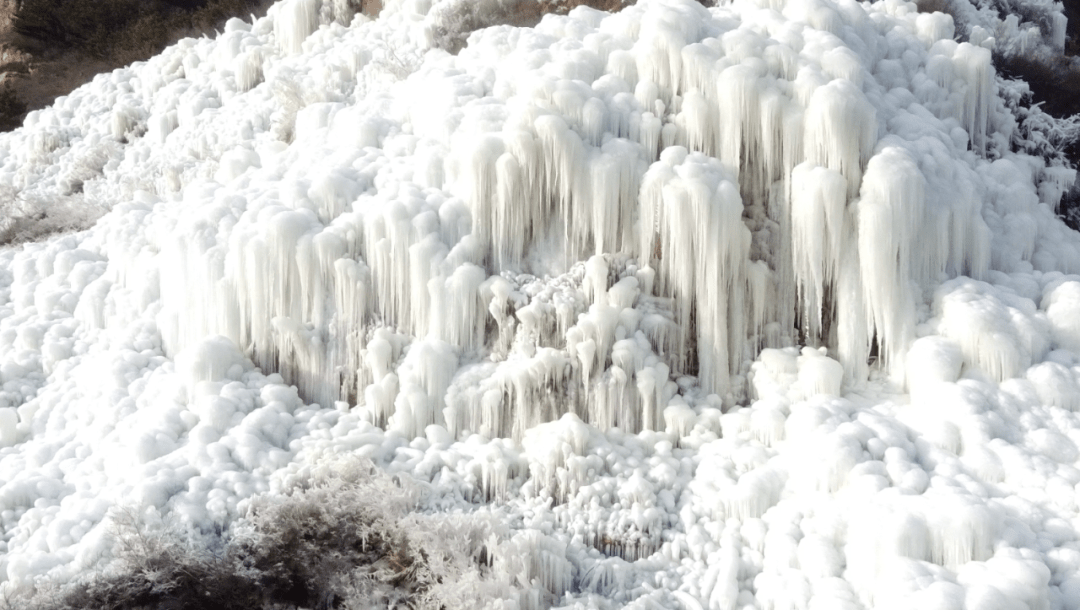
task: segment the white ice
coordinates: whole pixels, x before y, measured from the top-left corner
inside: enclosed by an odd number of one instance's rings
[[[500,607],[823,608],[1080,609],[1080,238],[1053,214],[1075,171],[1009,148],[1020,133],[990,62],[992,45],[1061,44],[1060,9],[1039,3],[1053,27],[1046,37],[964,2],[967,31],[943,13],[920,14],[910,2],[740,1],[709,9],[692,0],[645,0],[614,15],[582,7],[529,28],[496,27],[475,32],[457,57],[430,46],[446,2],[389,1],[377,20],[339,14],[340,3],[286,0],[255,21],[231,20],[216,38],[185,39],[152,59],[98,77],[0,138],[0,187],[18,193],[45,220],[73,206],[109,211],[91,227],[0,248],[0,593],[15,595],[105,569],[112,555],[110,512],[122,507],[204,532],[242,519],[253,496],[273,493],[327,455],[356,454],[433,490],[425,511],[490,511],[508,523],[491,547],[490,567],[515,585]]]

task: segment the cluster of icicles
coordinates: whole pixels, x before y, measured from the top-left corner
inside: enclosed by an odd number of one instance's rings
[[[506,437],[573,411],[590,423],[635,431],[679,424],[678,377],[691,374],[715,401],[740,399],[747,364],[762,348],[798,342],[829,347],[851,377],[865,376],[872,346],[889,365],[914,339],[916,290],[946,273],[979,276],[989,265],[990,236],[972,192],[931,201],[919,162],[903,145],[889,146],[886,122],[865,92],[882,92],[867,67],[892,60],[864,7],[793,3],[783,10],[804,20],[796,27],[773,10],[754,13],[764,23],[738,28],[689,0],[682,2],[643,2],[614,16],[580,9],[564,20],[561,43],[546,50],[546,70],[514,70],[538,57],[525,38],[502,58],[485,121],[464,121],[453,131],[416,109],[410,125],[416,140],[442,142],[419,155],[414,180],[365,194],[331,174],[309,180],[272,203],[247,203],[225,247],[211,239],[176,238],[165,245],[163,333],[172,352],[215,334],[227,335],[262,367],[281,372],[311,402],[365,404],[379,423],[418,435],[430,424]],[[993,81],[989,50],[952,41],[951,18],[938,14],[905,17],[930,54],[923,89],[942,91],[937,111],[964,127],[977,154],[986,144]],[[531,255],[583,262],[566,274],[566,293],[529,291]],[[858,56],[834,34],[864,32],[867,58]],[[456,58],[460,68],[493,59],[491,45]],[[344,110],[326,126],[330,132],[357,127]],[[467,391],[448,391],[456,377],[475,377]]]

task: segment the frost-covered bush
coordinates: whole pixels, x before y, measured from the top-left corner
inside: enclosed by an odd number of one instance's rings
[[[416,607],[465,607],[461,580],[480,582],[480,558],[491,524],[459,516],[421,514],[413,511],[423,492],[406,478],[393,478],[373,469],[370,463],[356,459],[336,460],[282,497],[264,496],[253,502],[248,519],[234,530],[233,552],[259,573],[258,583],[278,601],[294,601],[302,606],[371,608],[397,606],[400,602]],[[447,603],[456,597],[459,603]]]
[[[58,197],[43,198],[25,194],[9,186],[0,185],[0,246],[9,245],[41,240],[51,235],[86,229],[105,213],[105,209],[90,203],[79,193]]]
[[[1042,44],[1024,52],[1016,52],[1017,45],[1002,45],[1003,51],[994,51],[993,60],[999,75],[997,83],[999,94],[1016,120],[1017,128],[1012,135],[1012,149],[1044,158],[1049,166],[1080,168],[1080,58],[1063,55],[1049,45]],[[1080,189],[1075,184],[1071,189],[1067,189],[1057,209],[1060,216],[1075,229],[1080,228]]]
[[[483,28],[508,23],[512,14],[512,10],[500,2],[484,2],[460,1],[448,4],[439,14],[433,32],[433,46],[455,55],[464,47],[469,34]]]
[[[299,111],[307,105],[299,85],[293,76],[288,74],[283,74],[272,82],[271,88],[275,98],[278,102],[277,109],[271,118],[272,122],[272,132],[277,139],[290,144],[295,136],[296,117]]]
[[[424,493],[406,477],[390,477],[362,458],[343,457],[318,464],[281,494],[265,494],[252,499],[247,516],[226,530],[190,531],[161,521],[156,512],[144,514],[122,508],[111,512],[115,560],[107,569],[75,583],[42,585],[32,597],[0,601],[2,610],[111,610],[162,609],[239,610],[309,608],[452,608],[481,607],[506,595],[511,589],[489,575],[486,542],[496,540],[493,521],[460,515],[421,514],[415,510]]]
[[[1027,81],[998,78],[998,90],[1007,107],[1011,111],[1017,122],[1017,129],[1013,134],[1012,143],[1015,149],[1043,158],[1052,165],[1065,165],[1076,164],[1075,149],[1080,141],[1080,114],[1074,113],[1058,118],[1046,112],[1041,104],[1033,103],[1033,93]]]
[[[1071,2],[1064,13],[1062,4],[1044,0],[916,0],[916,7],[921,13],[944,12],[953,18],[957,40],[992,49],[992,62],[997,73],[996,90],[1015,121],[1015,128],[1010,133],[1009,149],[1044,158],[1048,168],[1076,168],[1080,163],[1080,59],[1067,52],[1071,43],[1067,38],[1065,15],[1070,8],[1075,11],[1077,5]],[[1076,187],[1062,186],[1064,193],[1057,212],[1075,228],[1080,218],[1080,210],[1075,209],[1079,195]],[[995,158],[1005,151],[990,148],[988,156]]]

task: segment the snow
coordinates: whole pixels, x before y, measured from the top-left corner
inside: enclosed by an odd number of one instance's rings
[[[507,520],[488,565],[515,585],[506,607],[865,608],[1080,609],[1080,240],[1052,211],[1077,174],[1009,144],[1022,135],[990,60],[994,44],[1015,45],[1032,30],[964,3],[968,33],[942,13],[920,14],[906,2],[738,2],[708,9],[691,0],[645,0],[614,15],[582,7],[529,28],[495,27],[475,32],[457,57],[429,46],[444,3],[390,2],[379,19],[345,19],[317,0],[285,0],[251,23],[232,19],[217,38],[186,39],[150,60],[99,77],[0,138],[0,187],[15,192],[44,227],[72,205],[109,211],[92,225],[0,248],[0,592],[13,595],[104,570],[113,556],[110,529],[115,510],[129,508],[200,532],[226,527],[327,455],[354,454],[433,490],[425,511],[489,512]],[[1045,43],[1060,48],[1060,18]]]

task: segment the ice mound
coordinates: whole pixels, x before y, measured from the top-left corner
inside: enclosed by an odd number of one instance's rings
[[[329,2],[286,0],[252,23],[232,19],[217,38],[186,39],[150,60],[99,77],[0,138],[0,184],[40,201],[71,196],[111,210],[89,230],[0,250],[0,592],[15,594],[103,569],[111,556],[110,508],[125,507],[205,533],[226,526],[322,456],[356,454],[429,490],[421,511],[490,511],[510,528],[485,562],[514,585],[494,607],[876,608],[1077,609],[1080,577],[1080,419],[1080,239],[1052,213],[1074,171],[1011,149],[1019,128],[998,90],[989,37],[963,32],[945,13],[919,14],[909,2],[744,1],[707,9],[693,0],[646,0],[613,15],[582,6],[528,29],[502,26],[476,31],[456,57],[430,45],[447,3],[389,2],[380,19],[335,20]]]

